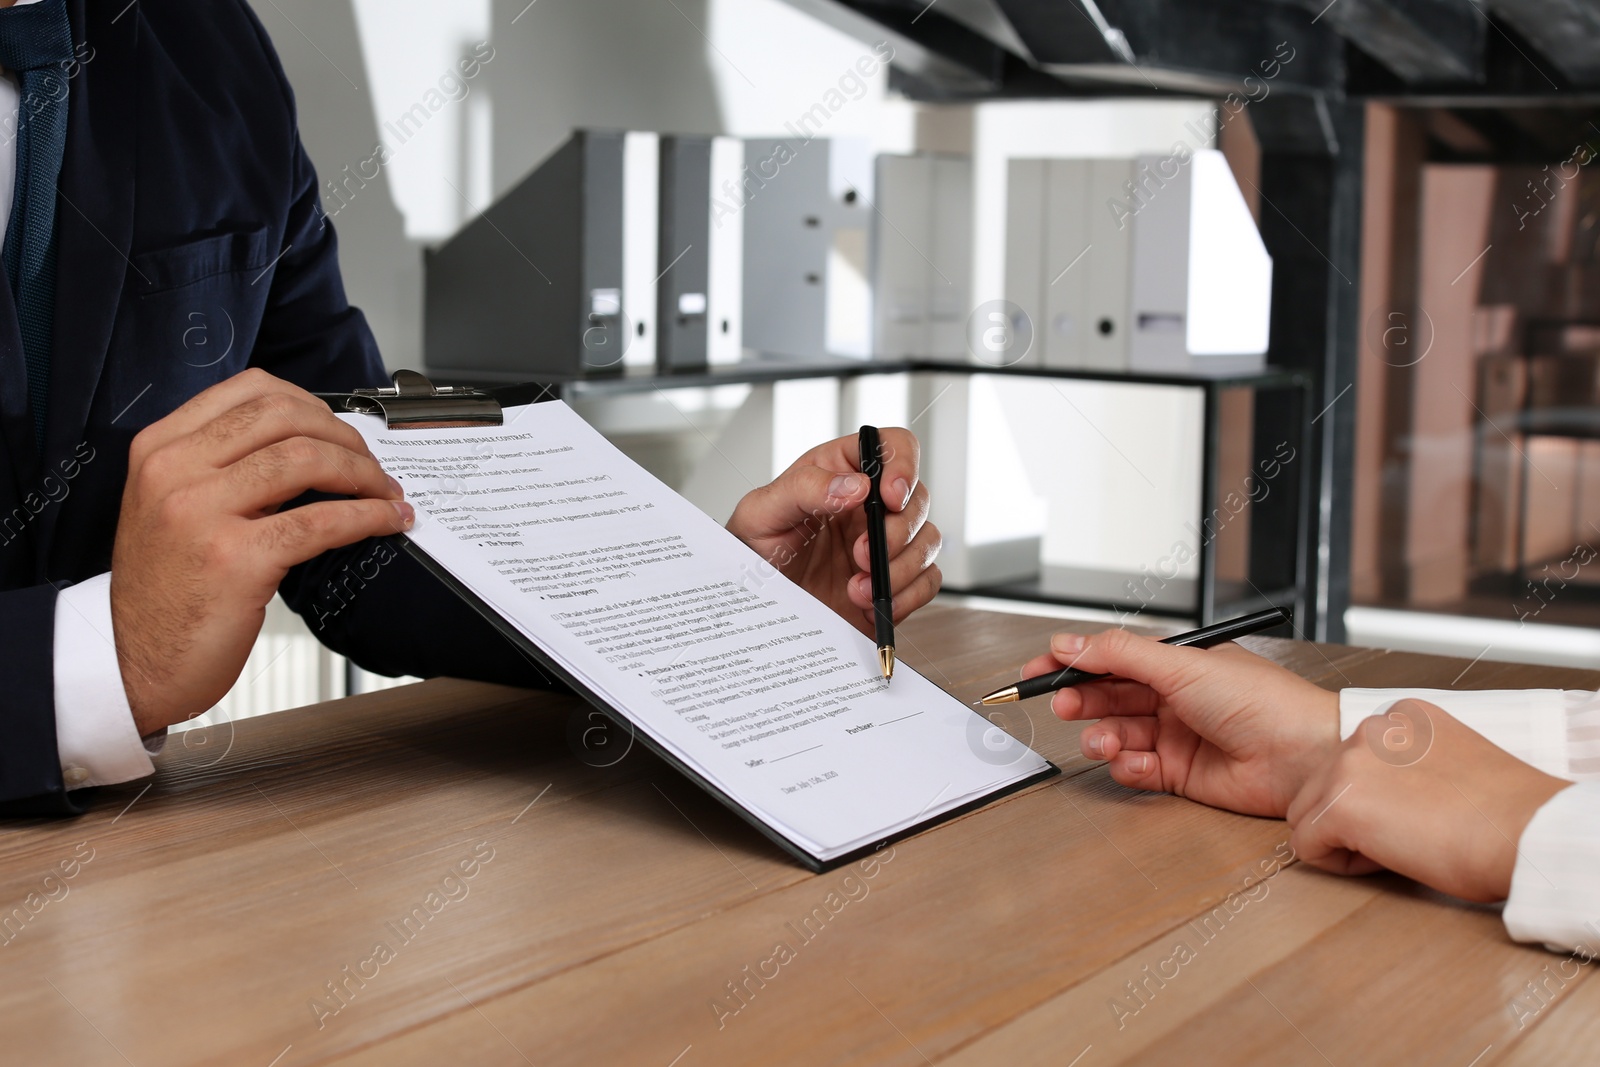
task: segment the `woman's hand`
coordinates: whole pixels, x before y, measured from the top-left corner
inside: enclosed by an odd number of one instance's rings
[[[1087,757],[1109,761],[1111,777],[1127,787],[1168,792],[1217,807],[1248,814],[1281,817],[1308,778],[1335,751],[1338,741],[1338,696],[1232,643],[1207,650],[1171,646],[1118,629],[1087,637],[1063,632],[1054,636],[1050,653],[1030,661],[1023,669],[1024,678],[1056,671],[1065,665],[1117,677],[1056,692],[1051,708],[1063,720],[1101,720],[1083,729],[1079,744]]]
[[[1508,897],[1521,834],[1539,807],[1571,783],[1546,774],[1513,757],[1436,706],[1415,700],[1402,700],[1383,714],[1366,719],[1323,767],[1313,774],[1290,806],[1286,817],[1293,828],[1291,843],[1300,860],[1340,874],[1363,874],[1387,868],[1447,893],[1473,901],[1497,901]]]
[[[799,584],[869,636],[873,634],[873,611],[864,504],[870,488],[869,479],[858,471],[858,436],[851,434],[810,450],[770,484],[752,491],[741,500],[726,527],[759,554],[771,568]],[[927,488],[919,483],[920,444],[908,430],[891,428],[881,431],[883,466],[880,485],[888,516],[886,521],[894,618],[896,623],[931,600],[940,587],[941,574],[934,562],[942,543],[938,529],[927,521],[930,500]]]

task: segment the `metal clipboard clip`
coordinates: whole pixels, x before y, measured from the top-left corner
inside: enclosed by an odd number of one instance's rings
[[[399,370],[392,374],[393,387],[355,389],[348,393],[315,394],[335,411],[361,413],[383,417],[389,429],[409,428],[413,429],[503,425],[503,412],[500,402],[489,393],[473,388],[452,386],[436,387],[423,375],[415,371]]]

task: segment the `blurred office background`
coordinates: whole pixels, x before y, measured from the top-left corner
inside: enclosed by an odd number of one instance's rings
[[[1132,53],[1149,43],[1105,23],[1121,7],[1060,1],[1112,57],[1038,63],[1038,38],[991,0],[864,4],[822,0],[256,0],[299,100],[302,136],[324,180],[350,298],[365,311],[391,368],[424,369],[424,250],[442,247],[581,128],[774,138],[844,84],[822,135],[892,156],[934,152],[970,158],[970,236],[959,267],[962,314],[1007,296],[1008,168],[1015,159],[1125,159],[1218,148],[1262,233],[1309,245],[1275,257],[1275,302],[1291,279],[1327,272],[1327,308],[1348,304],[1342,323],[1310,323],[1313,353],[1280,351],[1285,309],[1276,307],[1270,364],[1295,363],[1306,376],[1315,424],[1294,423],[1300,466],[1315,463],[1294,538],[1310,536],[1297,580],[1317,637],[1498,659],[1594,664],[1600,655],[1600,509],[1600,316],[1593,264],[1600,207],[1590,169],[1569,162],[1600,133],[1554,85],[1592,76],[1581,49],[1530,34],[1509,3],[1410,36],[1374,35],[1358,13],[1336,12],[1318,26],[1306,4],[1233,3],[1209,25],[1241,37],[1236,83],[1188,70],[1169,39],[1164,60]],[[574,405],[644,464],[716,514],[743,484],[768,479],[807,444],[852,428],[855,417],[916,422],[919,434],[956,421],[984,450],[970,457],[941,522],[956,542],[955,584],[994,605],[1106,619],[1143,607],[1138,621],[1177,625],[1196,617],[1179,603],[1103,605],[1104,590],[1163,567],[1210,495],[1258,478],[1264,411],[1295,396],[1121,384],[1117,381],[970,376],[942,391],[895,375],[572,393]],[[279,603],[238,687],[203,724],[387,685],[326,653]],[[1502,38],[1555,78],[1510,107],[1409,92],[1453,79],[1501,80]],[[848,294],[869,287],[862,251],[844,244],[830,252],[831,338],[847,349],[871,332],[870,312]],[[1216,536],[1215,587],[1233,583],[1247,600],[1277,595],[1252,569],[1271,553],[1243,520]],[[1320,232],[1270,188],[1292,182],[1299,159],[1328,205]],[[879,33],[899,43],[897,68],[846,81]],[[1367,88],[1361,102],[1338,101],[1316,87],[1335,61]],[[1050,561],[1026,575],[995,561],[1021,544]],[[1279,21],[1292,16],[1298,37],[1269,75]],[[961,70],[988,63],[987,86],[961,85]],[[1230,91],[1251,99],[1240,113],[1218,107]],[[1196,565],[1184,560],[1172,572],[1193,584]],[[370,166],[380,140],[391,152],[384,166]]]

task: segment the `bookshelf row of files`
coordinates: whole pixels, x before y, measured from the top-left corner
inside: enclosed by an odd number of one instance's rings
[[[946,154],[874,155],[866,142],[852,139],[766,140],[579,129],[528,176],[426,260],[426,366],[440,380],[491,382],[570,379],[634,371],[670,373],[736,363],[748,352],[800,361],[840,358],[914,359],[1101,371],[1235,373],[1263,366],[1270,310],[1271,264],[1227,162],[1216,150],[1129,159],[1008,159],[1004,295],[979,301],[973,294],[974,172],[971,158]]]

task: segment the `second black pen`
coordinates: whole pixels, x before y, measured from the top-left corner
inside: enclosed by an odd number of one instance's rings
[[[1163,644],[1209,648],[1292,621],[1292,614],[1284,608],[1273,608],[1163,639]],[[1110,676],[1067,667],[1057,672],[1036,676],[986,695],[973,705],[991,705],[1019,701]]]

